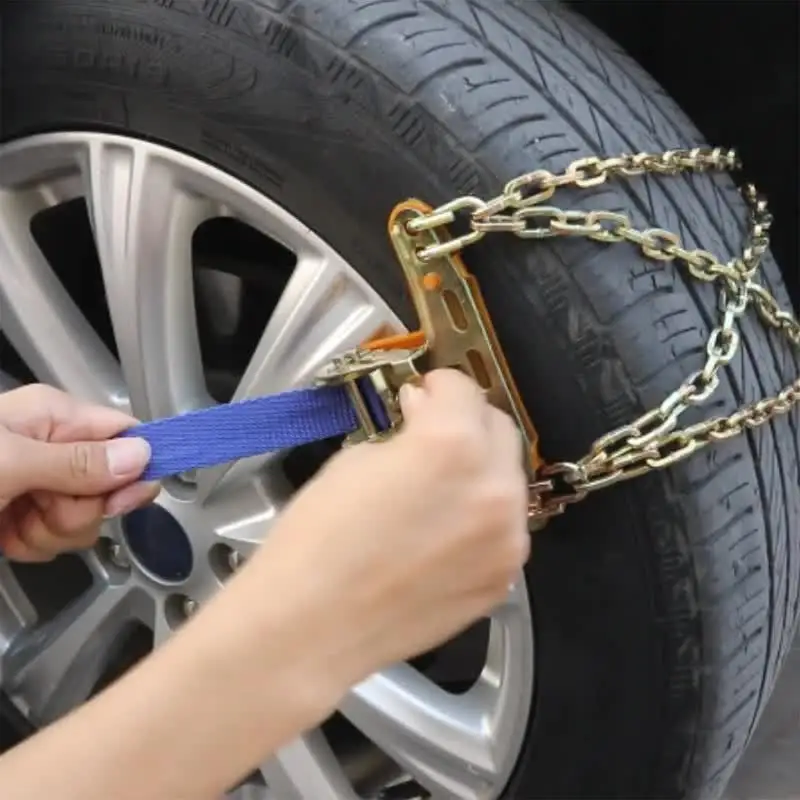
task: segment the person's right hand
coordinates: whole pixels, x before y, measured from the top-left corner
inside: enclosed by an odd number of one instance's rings
[[[386,665],[415,656],[446,640],[503,602],[530,553],[527,519],[527,488],[521,437],[510,417],[490,406],[476,383],[453,369],[428,373],[421,387],[405,387],[401,398],[405,421],[403,430],[388,443],[359,445],[341,452],[301,491],[271,532],[250,566],[253,572],[275,570],[295,578],[287,601],[307,610],[304,634],[310,642],[335,632],[343,652],[351,654],[353,672],[361,678]]]

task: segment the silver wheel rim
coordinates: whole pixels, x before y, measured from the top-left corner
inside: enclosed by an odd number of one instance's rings
[[[91,133],[62,133],[28,138],[0,147],[0,316],[4,333],[37,378],[88,399],[125,409],[146,420],[212,404],[202,371],[194,305],[191,239],[196,226],[213,217],[233,216],[284,245],[297,256],[297,264],[237,390],[237,399],[306,385],[316,370],[334,355],[388,326],[403,329],[384,301],[326,243],[285,210],[233,177],[182,153],[134,139]],[[54,719],[87,697],[116,635],[132,620],[151,626],[156,646],[172,633],[167,598],[192,598],[182,611],[191,612],[221,586],[208,554],[221,544],[244,560],[270,528],[290,494],[277,457],[262,457],[200,472],[192,498],[166,487],[156,501],[179,521],[192,540],[194,569],[177,590],[134,566],[118,521],[106,523],[106,549],[81,554],[92,574],[93,586],[81,599],[41,625],[8,564],[0,563],[0,681],[13,700],[39,725]],[[522,747],[533,690],[533,633],[525,581],[520,579],[492,617],[486,663],[476,684],[463,695],[449,694],[411,666],[403,663],[369,679],[349,692],[340,712],[435,798],[497,798],[507,782]],[[117,362],[62,286],[29,231],[36,213],[80,196],[86,199],[102,268],[105,291],[120,357]],[[356,800],[357,795],[323,734],[315,731],[287,747],[260,768],[267,787],[248,786],[230,793],[239,800]],[[3,377],[0,391],[11,386]]]

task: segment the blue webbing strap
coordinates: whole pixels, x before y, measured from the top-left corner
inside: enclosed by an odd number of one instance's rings
[[[358,428],[357,416],[344,386],[325,386],[297,390],[221,405],[141,424],[123,432],[122,436],[143,438],[150,444],[152,451],[151,461],[142,477],[146,480],[156,480],[192,470],[226,463],[240,459],[349,434]],[[359,383],[380,430],[388,427],[388,418],[370,385],[367,381]]]

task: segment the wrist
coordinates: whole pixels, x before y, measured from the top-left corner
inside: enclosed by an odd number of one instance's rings
[[[3,786],[35,787],[42,797],[58,793],[52,773],[35,770],[36,760],[64,764],[82,763],[81,773],[71,783],[66,797],[100,800],[111,793],[123,800],[137,800],[141,797],[219,797],[242,777],[305,731],[320,724],[333,711],[347,687],[346,679],[330,679],[337,672],[326,670],[324,662],[306,656],[315,649],[298,642],[294,615],[279,607],[269,612],[270,603],[254,604],[248,580],[240,582],[236,580],[162,648],[97,697],[4,758]],[[134,783],[120,788],[119,775],[137,775]],[[86,740],[103,740],[103,748],[84,749]],[[192,761],[203,766],[187,774],[184,766]],[[147,713],[140,713],[146,697]],[[261,601],[266,593],[261,585]]]
[[[228,601],[240,607],[249,609],[249,619],[244,621],[242,637],[262,654],[276,646],[287,655],[297,675],[302,675],[317,688],[308,700],[334,708],[350,688],[364,679],[379,666],[370,643],[368,616],[359,601],[357,587],[344,585],[337,577],[336,570],[320,565],[318,571],[308,572],[314,561],[306,550],[285,545],[294,540],[293,534],[300,528],[308,535],[308,526],[320,526],[319,516],[307,520],[286,517],[281,524],[280,537],[269,537],[247,565],[228,586]],[[327,525],[325,535],[334,535]]]
[[[217,608],[209,607],[205,625],[225,628],[220,638],[225,642],[225,660],[237,674],[237,680],[258,687],[259,696],[276,695],[276,687],[294,701],[297,712],[312,726],[333,712],[349,688],[363,677],[359,656],[349,647],[337,601],[314,576],[304,573],[305,580],[297,580],[298,573],[282,558],[274,558],[265,544],[244,570],[239,573],[216,599]],[[211,613],[217,618],[217,623],[212,622]]]

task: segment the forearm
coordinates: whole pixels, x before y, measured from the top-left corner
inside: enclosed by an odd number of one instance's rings
[[[32,800],[108,800],[198,800],[216,798],[270,754],[327,715],[348,683],[348,668],[336,658],[340,643],[326,633],[324,603],[312,602],[321,614],[302,602],[294,603],[290,586],[255,584],[245,572],[179,635],[100,696],[0,759],[0,785],[4,797]],[[253,625],[262,625],[262,636],[254,636]]]

